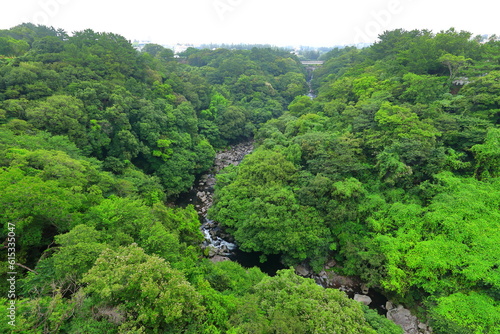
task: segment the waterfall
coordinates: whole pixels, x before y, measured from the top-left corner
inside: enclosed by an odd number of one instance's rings
[[[312,99],[316,98],[316,96],[312,87],[312,81],[314,77],[314,69],[316,68],[309,68],[310,74],[309,80],[307,82],[309,89],[309,93],[306,95]]]

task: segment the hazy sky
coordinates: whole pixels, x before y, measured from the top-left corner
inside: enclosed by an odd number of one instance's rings
[[[115,32],[129,39],[148,40],[158,43],[172,45],[176,43],[258,43],[284,46],[289,45],[332,46],[341,44],[372,43],[382,31],[398,28],[411,29],[429,29],[435,32],[453,27],[477,34],[500,34],[497,5],[488,0],[475,0],[466,5],[462,1],[452,0],[304,0],[144,0],[137,1],[94,0],[1,0],[0,29],[7,29],[26,21],[61,28],[70,33],[88,28],[98,31]]]

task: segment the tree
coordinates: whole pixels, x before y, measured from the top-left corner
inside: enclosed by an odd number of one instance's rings
[[[278,271],[277,277],[266,277],[254,287],[253,294],[247,296],[243,301],[238,304],[238,309],[232,317],[231,322],[241,333],[330,333],[377,333],[366,321],[360,303],[348,299],[344,293],[334,289],[325,289],[319,286],[312,280],[298,276],[291,270]]]
[[[162,51],[166,49],[162,46],[157,44],[147,43],[141,50],[141,52],[147,53],[151,55],[153,57],[155,57]]]
[[[116,312],[122,313],[122,320],[119,325],[119,331],[144,331],[182,333],[188,331],[193,332],[199,326],[205,311],[200,302],[201,297],[187,281],[181,272],[171,268],[169,264],[159,257],[145,254],[143,250],[133,244],[126,247],[121,247],[116,250],[109,249],[101,254],[93,266],[83,278],[83,282],[87,284],[84,291],[91,296],[96,306],[116,308]]]
[[[0,37],[0,55],[9,57],[20,56],[27,52],[29,49],[29,45],[26,41],[18,40],[8,37]]]
[[[470,83],[464,86],[460,93],[465,97],[461,100],[460,109],[458,109],[468,115],[469,115],[489,120],[494,124],[498,124],[500,117],[500,99],[498,95],[500,90],[499,77],[500,79],[500,72],[494,71],[485,75],[475,79]]]
[[[278,78],[278,83],[277,87],[282,95],[287,101],[291,101],[297,96],[302,95],[306,93],[308,88],[305,76],[301,73],[289,72],[279,77]]]
[[[490,177],[500,177],[500,129],[496,128],[489,128],[484,143],[472,146],[471,151],[475,154],[476,164],[476,169],[475,173],[478,178],[482,179],[486,179]]]
[[[448,93],[448,87],[443,80],[443,77],[438,77],[419,75],[410,72],[403,76],[403,84],[406,90],[401,94],[400,98],[411,103],[416,103],[429,104],[441,98],[446,93]]]
[[[310,109],[313,103],[310,97],[306,96],[296,96],[294,100],[292,101],[288,107],[289,110],[291,114],[297,117],[310,113]]]
[[[466,66],[473,59],[469,58],[465,58],[464,56],[458,56],[447,53],[447,54],[442,55],[439,59],[439,60],[443,65],[447,66],[449,73],[450,76],[449,79],[452,83],[454,80],[460,72],[460,70]]]
[[[55,135],[66,135],[82,149],[87,143],[86,129],[88,120],[87,116],[84,110],[82,101],[73,97],[64,95],[55,95],[48,98],[46,101],[40,102],[26,111],[28,121],[36,127],[40,129],[47,130]]]
[[[500,257],[500,249],[496,244],[500,237],[498,230],[500,214],[496,208],[500,201],[500,197],[495,190],[498,185],[498,179],[488,182],[479,181],[473,178],[457,178],[448,171],[436,175],[435,186],[430,186],[432,195],[427,206],[409,203],[398,202],[388,205],[372,214],[367,220],[371,233],[366,239],[366,243],[358,253],[366,261],[372,262],[370,268],[378,267],[383,273],[364,273],[372,276],[379,275],[380,282],[385,289],[396,292],[402,296],[411,296],[411,290],[420,289],[432,295],[448,295],[458,290],[467,291],[475,286],[490,286],[496,289],[500,284],[500,277],[495,269]]]
[[[157,221],[150,208],[144,205],[142,201],[128,198],[122,198],[113,196],[90,208],[86,215],[85,219],[86,225],[90,226],[106,234],[106,242],[115,245],[124,245],[139,240],[139,234],[142,229],[146,229]]]
[[[492,298],[486,295],[472,292],[470,294],[458,293],[443,297],[438,298],[436,307],[431,310],[433,328],[438,331],[444,333],[500,333],[500,309],[498,303]]]
[[[260,150],[246,158],[240,167],[235,181],[216,192],[216,202],[210,213],[213,218],[229,228],[233,233],[241,248],[248,251],[260,251],[266,254],[282,254],[285,261],[290,264],[298,263],[308,258],[315,259],[318,265],[332,243],[332,237],[322,218],[314,208],[300,205],[294,193],[288,185],[295,177],[296,167],[281,154],[264,150]]]
[[[248,121],[244,112],[245,111],[240,108],[232,106],[223,111],[219,116],[215,122],[219,129],[222,138],[229,142],[233,142],[250,137],[252,133],[251,132],[251,128],[247,127]]]
[[[31,247],[39,247],[50,244],[51,240],[54,234],[68,231],[72,222],[78,215],[78,211],[81,207],[83,198],[81,194],[60,186],[56,180],[43,180],[38,175],[30,176],[17,167],[0,170],[0,184],[3,190],[0,199],[0,211],[4,213],[0,219],[3,226],[3,236],[7,235],[9,224],[16,224],[17,233],[22,234],[23,238],[19,239],[19,245],[25,252]]]
[[[54,63],[62,60],[62,54],[61,54],[64,50],[64,42],[58,37],[52,36],[48,36],[33,42],[31,53],[33,58],[32,59],[36,61],[41,61],[45,63]]]
[[[249,268],[245,268],[236,262],[230,261],[221,261],[207,268],[207,273],[205,277],[212,287],[218,291],[226,293],[231,293],[238,296],[243,296],[251,291],[255,285],[261,281],[267,274],[262,273],[258,267]]]

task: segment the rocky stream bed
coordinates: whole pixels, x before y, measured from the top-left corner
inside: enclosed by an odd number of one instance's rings
[[[205,237],[202,247],[210,260],[216,262],[234,260],[246,267],[257,265],[265,272],[271,275],[275,274],[277,270],[285,268],[281,263],[278,256],[268,258],[267,262],[263,264],[258,261],[259,254],[250,254],[239,251],[236,243],[233,237],[224,231],[220,224],[207,218],[207,211],[213,203],[213,196],[217,173],[229,165],[238,165],[247,154],[251,153],[254,147],[253,142],[249,141],[235,145],[226,150],[217,153],[212,170],[208,173],[200,177],[197,183],[183,199],[184,203],[194,205],[200,217],[202,231]],[[298,275],[314,279],[316,283],[326,288],[335,288],[343,291],[350,297],[378,311],[378,313],[386,316],[404,329],[405,334],[432,334],[432,329],[420,321],[407,309],[400,305],[395,305],[379,292],[374,289],[370,289],[357,278],[338,275],[332,270],[336,265],[335,260],[330,260],[319,273],[314,273],[306,264],[296,265],[295,270]]]

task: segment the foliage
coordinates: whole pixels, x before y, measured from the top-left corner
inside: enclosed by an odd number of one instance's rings
[[[469,294],[457,293],[444,297],[438,299],[436,308],[433,311],[433,326],[441,332],[452,333],[499,333],[500,315],[498,303],[492,298],[484,295],[472,292]]]
[[[96,306],[119,307],[119,312],[123,312],[124,322],[119,326],[120,331],[131,331],[144,330],[151,332],[167,331],[172,332],[182,332],[187,328],[194,325],[203,313],[203,308],[200,304],[200,297],[193,287],[188,283],[180,272],[173,269],[161,258],[147,255],[134,244],[116,251],[108,250],[102,253],[91,270],[83,278],[83,282],[88,284],[84,291],[93,297]]]
[[[437,333],[495,332],[497,318],[499,250],[497,246],[499,222],[498,181],[498,58],[494,55],[498,45],[492,41],[482,44],[469,33],[452,29],[434,34],[427,30],[399,30],[384,32],[373,46],[360,50],[352,48],[336,49],[325,55],[326,63],[315,72],[313,86],[319,93],[315,100],[299,95],[289,104],[288,111],[277,119],[269,121],[257,131],[255,138],[259,147],[238,166],[221,175],[211,215],[227,227],[244,249],[280,255],[286,264],[298,264],[305,261],[318,272],[328,257],[333,257],[339,265],[334,269],[342,274],[359,276],[367,284],[383,289],[394,300],[416,308],[426,303],[422,314],[435,322]],[[479,312],[469,311],[473,305],[477,305]],[[373,326],[383,326],[374,319]]]
[[[61,29],[25,24],[0,32],[0,216],[2,241],[7,239],[15,223],[18,282],[16,332],[35,333],[401,333],[399,328],[333,289],[324,289],[288,269],[271,278],[256,268],[244,268],[233,262],[212,263],[202,257],[198,215],[192,205],[182,209],[171,204],[178,195],[190,189],[197,177],[211,168],[216,150],[253,138],[257,147],[239,166],[231,166],[218,175],[214,204],[209,213],[233,235],[242,250],[280,256],[285,265],[306,264],[319,273],[328,260],[336,260],[335,272],[355,276],[428,319],[436,333],[496,333],[499,326],[500,257],[499,100],[500,43],[493,38],[486,42],[463,31],[393,30],[382,33],[377,43],[365,49],[337,48],[323,55],[326,64],[316,69],[311,84],[318,98],[307,97],[306,72],[296,56],[285,50],[268,48],[236,49],[189,49],[178,60],[169,49],[151,43],[138,52],[123,36],[86,30],[69,35]],[[1,273],[7,274],[7,252],[1,253]],[[2,298],[0,307],[5,314],[10,301]],[[6,293],[9,281],[2,280],[0,290]],[[12,330],[3,322],[1,332]]]
[[[280,271],[275,277],[267,277],[255,286],[253,295],[248,296],[247,302],[239,305],[238,312],[234,314],[231,320],[236,327],[238,333],[308,333],[312,332],[319,333],[377,333],[366,322],[360,304],[347,298],[343,292],[331,289],[325,289],[315,284],[313,280],[300,277],[294,274],[292,270]]]

